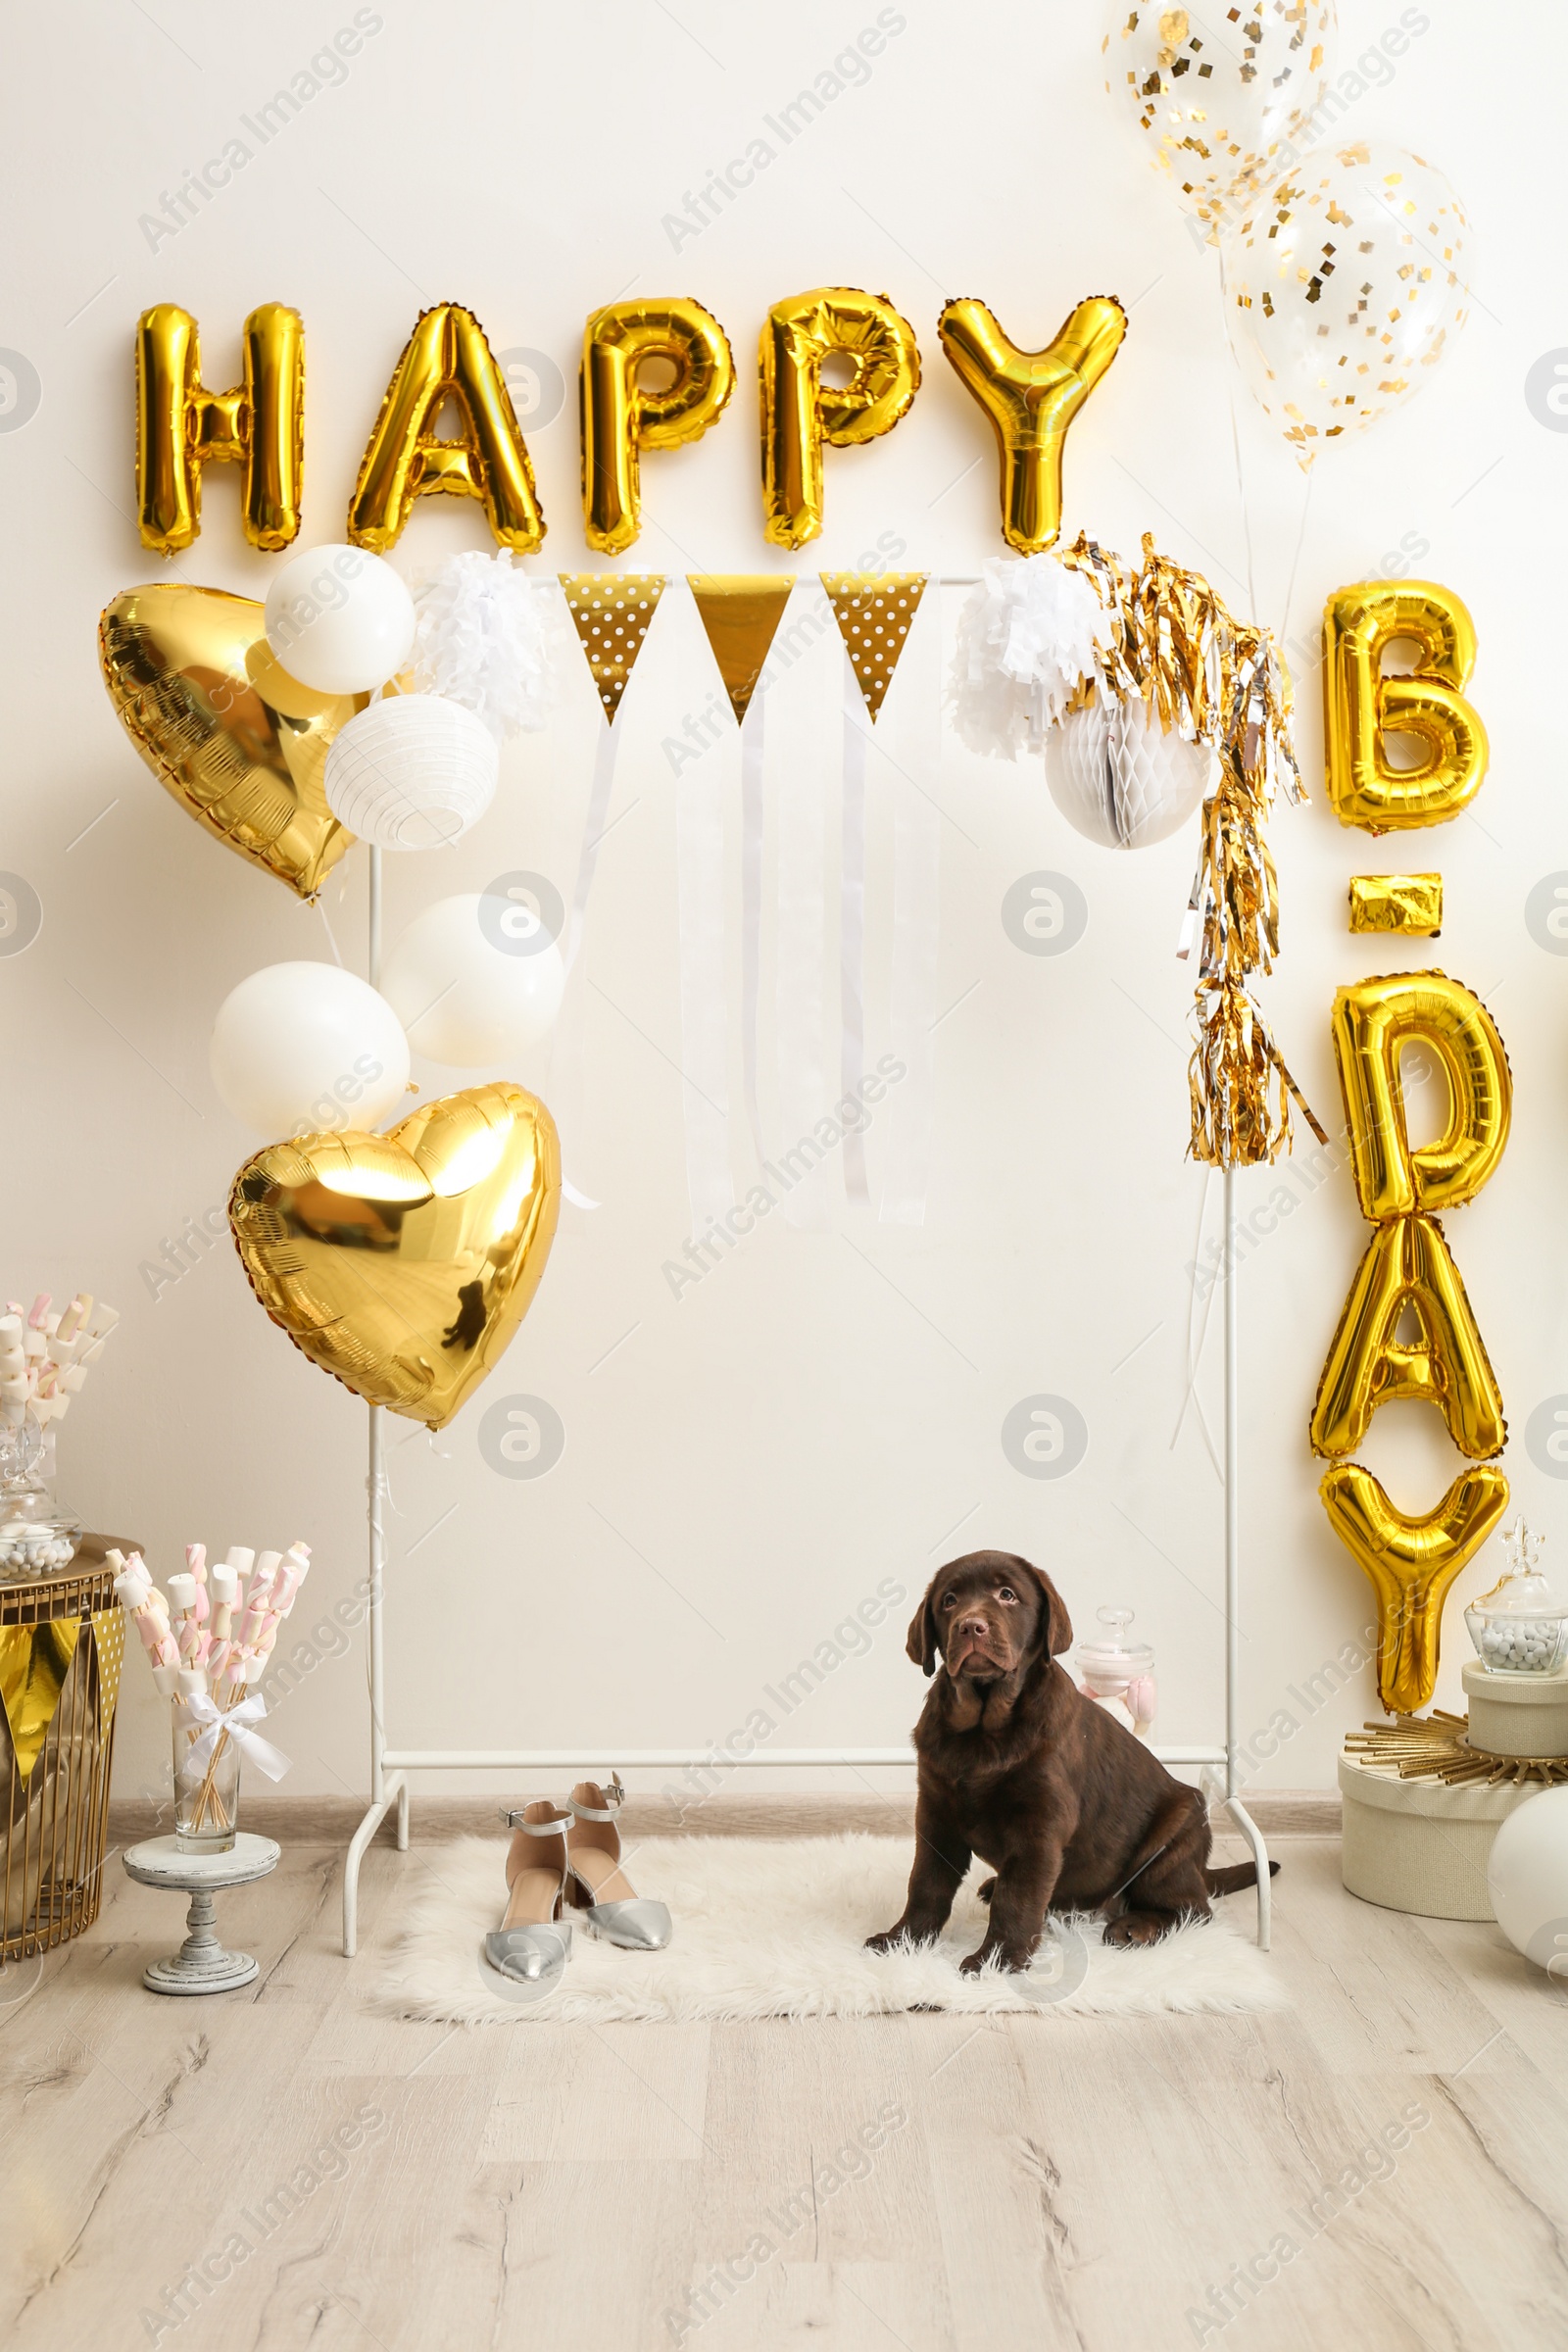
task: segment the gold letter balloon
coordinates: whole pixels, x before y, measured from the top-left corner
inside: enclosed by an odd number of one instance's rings
[[[504,381],[482,329],[471,311],[447,303],[422,313],[394,371],[363,460],[349,514],[348,536],[354,544],[381,554],[397,542],[418,495],[442,492],[480,500],[497,542],[519,555],[537,550],[545,535],[529,457]],[[460,439],[438,439],[433,427],[447,398],[455,399],[464,425]]]
[[[985,303],[968,298],[948,304],[940,318],[939,334],[952,366],[991,421],[1000,452],[1003,527],[1007,543],[1024,555],[1044,552],[1058,538],[1061,520],[1063,453],[1068,427],[1116,356],[1126,330],[1126,316],[1115,298],[1094,297],[1080,303],[1045,350],[1031,353],[1014,345]]]
[[[820,535],[823,525],[823,445],[846,447],[865,443],[892,429],[906,412],[920,384],[920,361],[913,330],[888,299],[844,287],[814,290],[773,306],[760,337],[761,431],[765,539],[793,550]],[[822,366],[831,354],[845,354],[854,371],[843,387],[823,384]]]
[[[1413,1713],[1430,1699],[1436,1685],[1443,1605],[1454,1580],[1501,1519],[1510,1494],[1507,1477],[1492,1463],[1462,1471],[1433,1512],[1411,1519],[1396,1509],[1376,1476],[1358,1464],[1331,1468],[1319,1489],[1332,1527],[1370,1580],[1377,1598],[1377,1683],[1380,1700],[1389,1713]]]
[[[634,543],[641,530],[639,450],[666,450],[698,439],[719,416],[733,390],[734,368],[729,343],[717,318],[690,298],[613,304],[594,312],[586,322],[580,383],[582,468],[585,536],[590,547],[614,556]],[[646,389],[640,379],[644,366],[667,362],[674,371],[667,388]]]
[[[1325,736],[1329,797],[1342,823],[1377,833],[1447,822],[1469,805],[1488,773],[1488,740],[1480,717],[1463,693],[1476,660],[1477,638],[1468,609],[1454,593],[1431,581],[1373,581],[1343,588],[1328,600],[1324,619]],[[1413,674],[1382,674],[1384,649],[1397,642],[1413,642],[1419,655]],[[1386,738],[1390,733],[1417,739],[1425,752],[1419,766],[1396,766],[1390,762]]]
[[[320,1133],[268,1147],[244,1164],[232,1184],[227,1210],[241,1261],[261,1305],[310,1359],[368,1401],[439,1429],[449,1421],[503,1355],[538,1289],[557,1227],[561,1184],[558,1134],[545,1104],[515,1086],[498,1081],[426,1103],[385,1134]]]
[[[309,902],[355,838],[335,819],[326,801],[323,778],[327,749],[368,696],[323,694],[303,685],[282,668],[267,644],[264,604],[214,589],[171,583],[134,588],[117,597],[100,617],[99,648],[102,674],[112,703],[142,758],[176,803],[208,832]]]
[[[246,539],[258,550],[287,547],[300,530],[303,476],[304,329],[300,315],[292,309],[272,302],[250,313],[242,330],[242,381],[231,390],[213,394],[202,384],[198,321],[174,305],[160,305],[142,314],[136,335],[136,476],[139,531],[143,545],[167,556],[188,549],[200,531],[202,473],[205,463],[236,463],[242,467],[242,515]]]
[[[1362,1214],[1373,1223],[1422,1210],[1435,1215],[1474,1199],[1501,1159],[1511,1125],[1511,1073],[1500,1034],[1483,1003],[1470,989],[1438,971],[1366,978],[1339,991],[1332,1017],[1334,1047],[1346,1109],[1353,1174]],[[1431,1049],[1446,1085],[1448,1115],[1441,1137],[1413,1151],[1409,1144],[1399,1055],[1406,1047]]]
[[[1399,1512],[1369,1469],[1341,1460],[1319,1488],[1330,1524],[1373,1583],[1378,1606],[1378,1688],[1386,1709],[1409,1712],[1430,1700],[1436,1685],[1444,1598],[1452,1582],[1500,1518],[1509,1494],[1506,1475],[1483,1458],[1499,1452],[1508,1441],[1502,1398],[1463,1285],[1436,1214],[1473,1200],[1500,1160],[1511,1123],[1511,1083],[1503,1041],[1478,997],[1439,971],[1365,979],[1339,992],[1331,1023],[1358,1200],[1374,1230],[1344,1307],[1320,1382],[1309,1433],[1315,1453],[1341,1458],[1362,1442],[1375,1409],[1399,1398],[1437,1405],[1456,1448],[1483,1465],[1459,1476],[1434,1511],[1414,1519]],[[1412,1149],[1404,1104],[1407,1086],[1442,1079],[1447,1105],[1443,1131],[1433,1143]],[[1407,1046],[1427,1055],[1423,1066],[1399,1056]],[[1413,1339],[1397,1336],[1407,1314],[1417,1326]]]

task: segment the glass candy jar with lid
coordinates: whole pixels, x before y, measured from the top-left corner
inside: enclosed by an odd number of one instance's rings
[[[1568,1598],[1555,1590],[1537,1563],[1543,1539],[1532,1532],[1520,1516],[1502,1540],[1509,1566],[1497,1584],[1464,1609],[1465,1622],[1482,1666],[1492,1673],[1540,1675],[1557,1673],[1568,1660]]]
[[[1105,1630],[1099,1640],[1079,1643],[1077,1653],[1082,1691],[1113,1710],[1124,1709],[1134,1731],[1144,1739],[1152,1727],[1157,1694],[1152,1675],[1153,1651],[1150,1644],[1128,1639],[1135,1612],[1125,1607],[1109,1606],[1097,1611],[1099,1622]]]
[[[18,1422],[0,1424],[0,1583],[30,1579],[68,1567],[74,1558],[82,1531],[82,1521],[56,1508],[53,1491],[44,1474],[45,1437],[29,1414]]]

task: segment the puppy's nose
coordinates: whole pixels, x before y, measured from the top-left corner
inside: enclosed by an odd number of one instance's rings
[[[988,1622],[983,1614],[975,1613],[959,1619],[957,1629],[960,1633],[971,1638],[984,1638],[990,1631]]]

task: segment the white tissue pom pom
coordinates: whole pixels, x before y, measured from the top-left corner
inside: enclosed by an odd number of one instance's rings
[[[536,582],[514,565],[511,554],[467,551],[449,558],[416,596],[417,623],[412,665],[416,689],[458,703],[477,715],[499,742],[521,730],[536,731],[546,725],[551,668],[551,599],[554,583]]]
[[[1083,681],[1098,681],[1102,672],[1096,632],[1109,623],[1090,580],[1050,554],[1024,559],[992,559],[985,564],[983,581],[961,607],[950,693],[956,733],[969,750],[1013,759],[1021,749],[1039,749],[1047,728],[1058,720]]]

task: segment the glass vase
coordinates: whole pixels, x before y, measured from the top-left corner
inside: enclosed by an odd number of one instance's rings
[[[200,1762],[194,1759],[199,1736],[176,1723],[173,1734],[174,1828],[176,1851],[189,1854],[221,1853],[234,1847],[240,1767],[239,1749],[226,1733],[220,1732],[216,1744]]]

